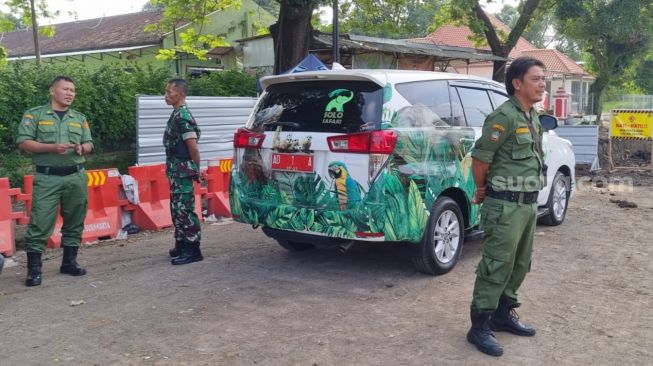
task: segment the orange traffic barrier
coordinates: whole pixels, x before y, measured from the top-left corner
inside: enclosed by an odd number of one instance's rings
[[[172,223],[169,205],[170,203],[169,199],[170,195],[169,186],[165,172],[165,164],[157,164],[159,165],[139,166],[133,166],[128,168],[128,173],[138,182],[139,202],[132,214],[132,222],[145,230],[159,230],[173,225]]]
[[[135,166],[129,167],[128,172],[138,183],[139,198],[139,202],[133,210],[132,217],[132,222],[144,230],[158,230],[172,226],[172,222],[170,210],[170,192],[169,185],[165,170],[165,164],[157,164],[159,165],[139,166]],[[200,220],[202,220],[201,209],[201,196],[202,188],[195,182],[195,191],[196,201],[195,210]]]
[[[13,255],[15,250],[14,229],[14,222],[12,218],[12,200],[10,194],[10,186],[8,178],[0,178],[0,253],[9,256]]]
[[[82,243],[88,243],[103,239],[112,239],[117,236],[121,228],[121,204],[119,198],[119,192],[121,184],[120,172],[116,169],[87,170],[88,184],[88,206],[82,236]],[[63,221],[60,215],[58,216],[53,235],[48,239],[48,247],[53,248],[61,247],[61,229]]]
[[[10,188],[9,178],[0,178],[0,254],[7,256],[12,256],[15,252],[15,236],[14,223],[24,224],[28,222],[28,216],[23,212],[14,212],[12,207],[14,202],[31,201],[31,195],[23,194],[19,188]]]
[[[212,214],[218,216],[231,217],[231,214],[229,200],[229,189],[230,175],[232,167],[232,159],[211,160],[208,163],[208,167],[205,175],[207,182],[207,192],[205,196],[208,202],[208,215]]]

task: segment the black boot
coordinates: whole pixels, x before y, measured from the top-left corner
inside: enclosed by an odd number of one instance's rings
[[[74,276],[82,276],[86,274],[86,270],[84,268],[80,267],[76,260],[77,255],[78,251],[78,247],[68,246],[63,247],[64,250],[61,267],[60,268],[60,273],[64,274],[68,274]]]
[[[496,339],[488,324],[488,320],[492,313],[492,311],[480,311],[472,304],[470,312],[470,316],[472,324],[471,328],[467,334],[467,340],[478,348],[477,349],[486,354],[493,356],[501,356],[503,353],[503,349]]]
[[[195,262],[202,261],[203,257],[199,247],[200,247],[200,243],[199,242],[195,243],[184,243],[182,246],[181,255],[178,257],[171,260],[172,265],[180,265],[187,264]]]
[[[174,248],[170,249],[169,252],[170,257],[175,258],[180,256],[181,254],[183,243],[182,241],[176,239]]]
[[[506,299],[502,298],[499,302],[498,308],[491,317],[489,321],[489,324],[492,330],[497,331],[506,331],[521,336],[534,336],[536,332],[532,326],[521,323],[517,314],[515,308],[519,307],[519,303],[513,303]]]
[[[42,279],[41,275],[42,273],[42,268],[41,253],[37,252],[27,252],[27,267],[28,271],[25,283],[26,286],[37,286],[41,285]]]

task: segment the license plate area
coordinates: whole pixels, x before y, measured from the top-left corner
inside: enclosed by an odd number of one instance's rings
[[[271,169],[277,171],[301,172],[308,173],[314,173],[314,159],[313,155],[305,154],[294,154],[272,153]]]

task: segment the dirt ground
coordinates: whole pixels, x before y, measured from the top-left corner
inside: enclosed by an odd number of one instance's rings
[[[465,339],[474,273],[483,241],[466,243],[461,260],[452,272],[435,278],[415,272],[405,245],[356,244],[346,254],[333,249],[289,254],[260,231],[238,223],[203,225],[205,261],[180,267],[169,265],[170,231],[130,235],[128,240],[105,242],[82,248],[79,258],[90,274],[76,278],[57,273],[62,250],[47,251],[42,287],[24,288],[24,251],[14,256],[18,266],[5,268],[0,278],[0,365],[470,365],[648,365],[653,355],[652,259],[653,186],[650,174],[638,174],[632,192],[622,186],[598,184],[588,176],[571,202],[565,223],[558,227],[537,227],[533,267],[522,288],[521,319],[537,327],[537,336],[528,339],[498,332],[498,338],[505,348],[504,356],[497,359],[479,353]]]

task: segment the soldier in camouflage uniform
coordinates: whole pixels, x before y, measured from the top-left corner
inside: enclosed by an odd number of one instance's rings
[[[194,181],[199,181],[200,152],[197,142],[200,136],[200,129],[185,103],[187,92],[187,82],[182,79],[171,79],[166,88],[165,100],[167,104],[171,105],[174,109],[167,123],[163,138],[163,142],[166,153],[166,172],[170,186],[170,207],[172,219],[175,229],[175,247],[169,251],[173,265],[181,265],[204,260],[200,250],[201,230],[199,219],[195,211]]]
[[[493,356],[502,356],[503,349],[491,331],[505,331],[521,336],[533,336],[536,332],[534,328],[521,322],[514,310],[520,305],[518,298],[518,290],[530,269],[534,233],[537,217],[537,197],[544,184],[545,168],[542,151],[542,128],[533,105],[543,99],[545,87],[544,65],[541,61],[528,57],[519,57],[512,62],[506,73],[506,89],[511,97],[486,118],[481,136],[477,141],[472,152],[472,167],[476,190],[472,201],[478,204],[483,203],[481,210],[481,224],[486,234],[482,258],[477,268],[470,315],[472,324],[467,336],[468,341],[476,346],[480,351]]]
[[[54,230],[58,207],[63,219],[63,225],[61,229],[63,252],[63,257],[60,272],[74,276],[86,275],[86,270],[78,265],[76,259],[81,240],[87,208],[87,176],[83,166],[85,160],[84,155],[91,153],[93,146],[89,125],[84,115],[70,108],[76,94],[75,86],[72,79],[65,76],[57,76],[50,85],[51,100],[49,104],[29,109],[25,112],[19,125],[16,142],[21,150],[31,154],[36,170],[34,181],[32,209],[29,224],[25,235],[28,272],[25,286],[37,286],[41,284],[41,256],[45,249],[46,243]]]

